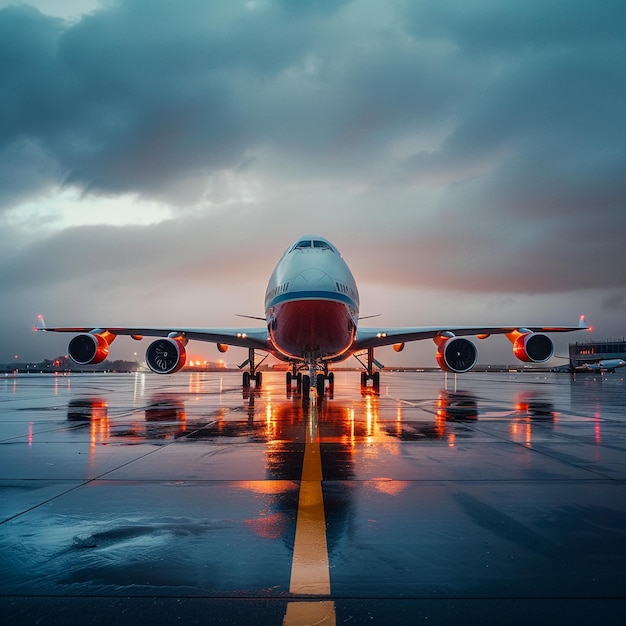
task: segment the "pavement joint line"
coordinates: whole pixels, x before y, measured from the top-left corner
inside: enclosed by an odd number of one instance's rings
[[[89,479],[83,480],[78,484],[48,499],[0,521],[0,525],[4,524],[58,499],[70,493],[95,481],[101,480],[106,476],[111,473],[147,457],[176,443],[179,439],[175,439],[171,441],[117,466]],[[209,422],[201,428],[206,428],[211,422]],[[200,429],[191,432],[197,432]]]

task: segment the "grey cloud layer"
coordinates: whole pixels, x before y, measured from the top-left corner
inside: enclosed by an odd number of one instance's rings
[[[618,262],[626,232],[626,124],[626,4],[613,0],[449,1],[270,2],[130,0],[111,3],[71,24],[23,6],[0,9],[0,212],[58,185],[72,185],[92,194],[134,193],[168,203],[181,214],[175,225],[106,230],[107,241],[134,252],[120,258],[138,271],[162,267],[163,251],[179,247],[179,266],[190,272],[197,259],[190,250],[203,249],[201,260],[214,268],[224,256],[226,239],[256,254],[275,245],[279,251],[297,233],[316,229],[338,241],[372,281],[388,282],[391,274],[399,284],[497,292],[548,292],[600,287],[621,290],[626,278]],[[76,229],[4,248],[0,283],[9,290],[17,270],[25,273],[24,285],[101,271],[96,262],[71,263],[88,242],[93,259],[107,251],[98,242],[98,230]],[[235,202],[215,219],[216,175],[227,169],[258,180],[261,192],[253,205]],[[69,262],[36,274],[45,258],[64,258]],[[382,251],[370,267],[367,244]],[[624,301],[617,291],[606,300],[614,307]],[[201,213],[183,212],[192,205]]]
[[[503,3],[359,2],[338,4],[333,14],[320,11],[321,3],[311,3],[308,10],[293,11],[293,3],[261,3],[251,10],[247,3],[188,0],[179,3],[132,0],[98,11],[72,26],[28,8],[7,8],[0,12],[3,108],[2,145],[6,160],[22,154],[38,165],[35,172],[2,188],[21,194],[26,183],[31,191],[57,177],[99,192],[135,190],[154,196],[188,171],[240,166],[262,145],[303,160],[301,175],[330,175],[335,169],[376,173],[392,145],[409,134],[426,133],[439,126],[452,128],[445,142],[434,154],[418,153],[404,165],[419,179],[438,173],[455,177],[471,172],[474,162],[504,154],[523,157],[524,143],[569,141],[564,154],[603,142],[615,129],[610,126],[623,105],[623,10],[619,3],[545,2]],[[385,171],[403,164],[389,163]]]

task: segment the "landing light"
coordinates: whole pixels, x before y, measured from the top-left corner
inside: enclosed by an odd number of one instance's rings
[[[378,332],[380,333],[377,333],[377,338],[382,338],[387,337],[387,333],[382,332]]]

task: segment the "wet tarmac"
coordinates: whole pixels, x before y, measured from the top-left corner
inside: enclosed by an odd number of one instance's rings
[[[243,394],[238,373],[182,373],[167,377],[150,374],[23,375],[0,380],[0,613],[7,623],[78,624],[156,623],[267,624],[432,624],[623,623],[626,616],[626,382],[620,373],[606,376],[523,373],[469,373],[456,378],[439,373],[382,373],[381,396],[360,393],[358,372],[337,372],[332,397],[306,405],[294,391],[287,393],[283,373],[265,374],[262,389]]]

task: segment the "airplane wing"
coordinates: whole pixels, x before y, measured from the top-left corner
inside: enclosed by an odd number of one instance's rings
[[[506,326],[498,327],[484,326],[480,327],[460,326],[416,327],[398,327],[358,328],[354,347],[355,351],[389,345],[434,338],[448,334],[456,336],[474,336],[483,339],[491,335],[501,334],[508,335],[519,333],[527,333],[544,332],[548,333],[567,332],[590,329],[582,315],[578,326],[573,327],[553,326]]]
[[[82,327],[47,327],[40,315],[34,330],[50,332],[75,333],[109,333],[114,336],[123,335],[139,339],[143,337],[167,337],[171,335],[183,335],[188,339],[240,347],[265,350],[269,349],[268,340],[269,335],[266,328],[196,328],[174,327],[167,328],[161,327],[108,327],[104,326]]]

